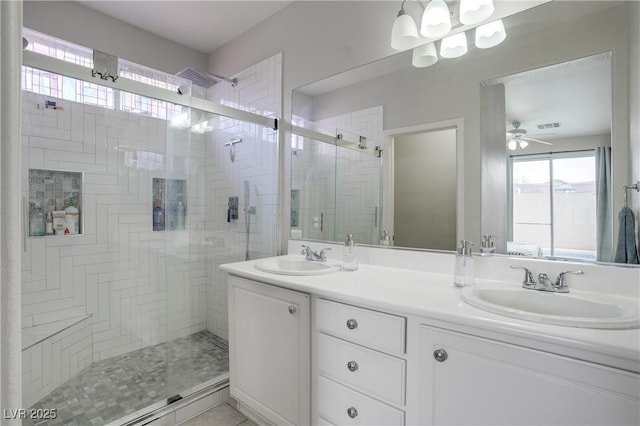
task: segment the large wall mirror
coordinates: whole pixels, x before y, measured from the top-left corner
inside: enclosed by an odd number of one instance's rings
[[[342,202],[336,195],[345,181],[339,170],[356,169],[339,157],[337,144],[327,153],[314,157],[313,167],[292,157],[292,238],[338,241],[340,233],[353,233],[347,228],[366,223],[361,232],[360,243],[381,244],[385,230],[396,236],[397,247],[453,250],[462,237],[479,244],[483,235],[492,234],[499,253],[540,257],[612,261],[618,230],[616,217],[624,198],[623,186],[633,181],[630,171],[639,169],[640,158],[631,157],[629,99],[629,76],[638,74],[637,65],[627,57],[639,47],[640,42],[630,37],[638,23],[630,18],[633,2],[591,1],[552,1],[504,18],[507,40],[492,49],[471,48],[466,55],[456,59],[442,59],[428,68],[412,68],[410,50],[304,87],[294,91],[292,124],[328,135],[348,134],[356,145],[362,135],[383,153],[380,159],[367,164],[379,168],[360,188],[359,210],[346,227],[323,235],[312,232],[322,210],[333,212],[331,222],[346,222],[337,212]],[[299,171],[333,167],[333,177],[326,181],[325,198],[302,193],[306,185],[323,182]],[[610,157],[609,192],[596,198],[599,151]],[[450,149],[419,144],[417,135],[449,131]],[[418,239],[419,229],[435,226],[441,232],[436,239]],[[416,166],[423,171],[402,177],[394,175],[394,169]],[[574,217],[566,211],[555,212],[548,204],[572,206]],[[415,229],[410,239],[394,217],[410,230]],[[406,218],[400,212],[401,204],[409,205]],[[432,206],[447,207],[436,213],[429,210]],[[293,208],[298,208],[295,227]],[[416,156],[407,159],[407,149]]]

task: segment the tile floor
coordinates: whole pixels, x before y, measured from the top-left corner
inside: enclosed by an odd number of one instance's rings
[[[204,383],[228,372],[228,345],[227,341],[205,330],[170,342],[147,347],[122,355],[93,363],[73,378],[53,391],[30,408],[37,409],[57,409],[57,419],[45,421],[23,421],[24,426],[36,425],[43,426],[65,425],[72,426],[83,426],[102,425],[130,414],[179,393],[183,395],[192,386]]]
[[[180,426],[258,426],[254,422],[236,410],[230,404],[223,403],[181,424]]]

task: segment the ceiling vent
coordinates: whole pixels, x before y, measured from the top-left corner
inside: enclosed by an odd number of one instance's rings
[[[560,123],[558,122],[554,122],[552,123],[538,124],[537,126],[539,130],[542,130],[556,128],[560,127]]]

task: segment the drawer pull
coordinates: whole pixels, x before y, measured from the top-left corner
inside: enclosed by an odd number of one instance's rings
[[[447,352],[443,349],[436,349],[438,350],[434,351],[433,355],[436,361],[440,362],[444,362],[447,358],[448,356]]]
[[[347,364],[347,367],[349,371],[354,372],[357,370],[358,370],[358,366],[357,362],[353,361],[349,361]]]
[[[347,409],[347,413],[349,417],[353,419],[353,418],[357,417],[358,413],[357,409],[355,407],[351,407]]]
[[[358,324],[356,320],[354,319],[348,319],[346,323],[348,329],[352,330],[357,328]]]
[[[289,305],[288,309],[289,313],[293,315],[294,314],[295,314],[297,310],[295,306],[291,305]]]

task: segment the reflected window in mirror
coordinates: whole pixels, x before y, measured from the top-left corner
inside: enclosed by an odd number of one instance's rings
[[[596,170],[596,151],[589,150],[538,155],[511,156],[509,177],[510,193],[510,214],[508,250],[510,254],[540,257],[555,257],[593,261],[597,259],[598,240],[597,205],[607,204],[608,192],[602,186],[608,184],[608,179],[598,180]]]

